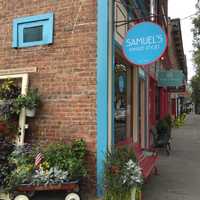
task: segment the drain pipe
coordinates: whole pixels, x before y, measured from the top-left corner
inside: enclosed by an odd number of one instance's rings
[[[150,14],[152,17],[151,16],[151,21],[154,21],[155,17],[155,13],[156,15],[155,10],[155,0],[150,0]]]

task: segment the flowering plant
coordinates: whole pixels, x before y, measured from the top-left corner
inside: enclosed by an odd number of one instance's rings
[[[128,186],[129,187],[140,186],[143,182],[141,169],[136,162],[134,162],[131,158],[129,161],[125,163],[124,168],[122,170],[122,184],[124,184]]]
[[[142,185],[143,181],[141,170],[138,165],[133,151],[125,148],[123,149],[116,149],[111,152],[108,153],[107,158],[105,164],[105,181],[104,179],[105,185],[105,200],[130,200],[131,198],[131,190],[135,187],[139,187]]]
[[[3,186],[4,191],[13,192],[18,186],[22,184],[37,185],[60,184],[68,182],[75,180],[79,180],[87,174],[85,158],[87,152],[86,147],[86,143],[81,139],[79,140],[74,140],[71,144],[59,143],[49,145],[43,149],[37,147],[33,147],[29,145],[20,146],[16,146],[15,150],[10,152],[8,159],[9,164],[14,167],[8,173],[6,177],[5,183]],[[5,176],[2,175],[3,180]],[[0,177],[1,179],[1,172]]]

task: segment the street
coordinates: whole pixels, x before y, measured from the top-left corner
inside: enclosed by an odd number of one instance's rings
[[[200,186],[200,149],[200,115],[196,115],[191,114],[187,118],[186,122],[184,126],[178,129],[173,129],[172,136],[172,149],[170,157],[166,156],[164,152],[161,152],[160,159],[158,163],[159,175],[157,176],[153,175],[148,182],[144,187],[144,200],[199,200],[200,192],[199,186]]]

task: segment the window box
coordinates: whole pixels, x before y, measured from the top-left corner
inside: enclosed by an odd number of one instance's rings
[[[22,18],[18,18],[13,20],[13,47],[16,48],[28,47],[41,45],[52,44],[53,42],[53,13],[48,13],[40,15],[24,17]]]

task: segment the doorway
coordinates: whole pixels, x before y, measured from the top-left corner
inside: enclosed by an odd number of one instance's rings
[[[132,120],[132,105],[133,87],[132,89],[133,83],[133,74],[132,69],[130,66],[123,64],[116,64],[115,67],[115,93],[114,106],[115,110],[114,117],[114,124],[115,144],[116,144],[127,139],[128,138],[132,138],[132,127],[133,129]]]

